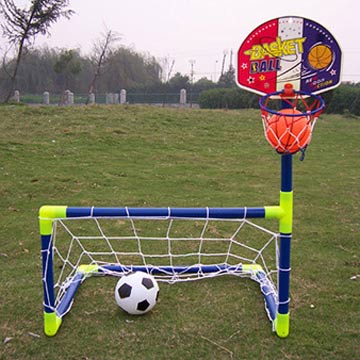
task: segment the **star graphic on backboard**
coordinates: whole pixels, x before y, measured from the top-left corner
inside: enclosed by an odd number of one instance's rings
[[[249,84],[253,84],[255,82],[255,78],[253,77],[249,77],[247,80],[247,81]]]
[[[244,62],[241,66],[241,67],[243,70],[247,69],[248,65],[245,63]]]
[[[259,78],[262,82],[263,81],[266,79],[265,75],[260,75]]]
[[[337,73],[335,69],[333,69],[330,71],[330,75],[333,76],[337,75],[335,74]]]

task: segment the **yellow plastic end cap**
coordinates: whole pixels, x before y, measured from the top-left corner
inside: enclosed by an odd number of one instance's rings
[[[289,328],[290,318],[289,313],[285,314],[283,314],[277,313],[276,319],[275,322],[275,328],[277,335],[281,338],[286,338],[289,334]]]
[[[62,321],[60,317],[57,316],[55,312],[49,313],[44,312],[44,333],[48,336],[53,336],[57,333]]]

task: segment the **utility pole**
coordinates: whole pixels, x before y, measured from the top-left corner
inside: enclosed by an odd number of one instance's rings
[[[231,48],[230,53],[230,60],[229,69],[230,71],[233,67],[232,62],[233,53],[233,50]]]
[[[189,60],[189,62],[191,67],[190,76],[191,84],[193,84],[194,76],[194,66],[196,62],[194,59],[193,59]]]
[[[216,60],[214,66],[214,77],[213,81],[216,82],[217,76],[217,68],[218,60]]]
[[[222,76],[224,72],[225,62],[226,57],[228,52],[229,51],[225,49],[223,52],[223,58],[221,72],[221,76]]]

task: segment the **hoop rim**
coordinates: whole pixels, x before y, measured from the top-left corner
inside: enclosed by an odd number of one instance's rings
[[[315,115],[321,113],[325,107],[325,103],[324,99],[320,96],[316,94],[310,92],[298,90],[292,90],[292,95],[287,95],[285,89],[270,93],[264,95],[260,97],[259,101],[259,105],[262,111],[277,115],[282,115],[281,111],[282,109],[278,110],[274,110],[267,107],[267,100],[274,97],[280,99],[278,100],[292,99],[292,98],[296,99],[296,95],[300,95],[300,97],[305,98],[311,97],[315,99],[319,102],[319,106],[311,111],[303,112],[295,114],[286,114],[286,116],[295,117],[299,117],[302,113],[304,116]]]

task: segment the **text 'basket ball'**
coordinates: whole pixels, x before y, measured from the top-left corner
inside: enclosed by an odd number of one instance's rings
[[[311,140],[311,121],[299,111],[295,109],[283,109],[279,111],[279,113],[271,116],[266,125],[266,137],[269,143],[280,153],[289,153],[293,154],[300,150],[304,150]]]

